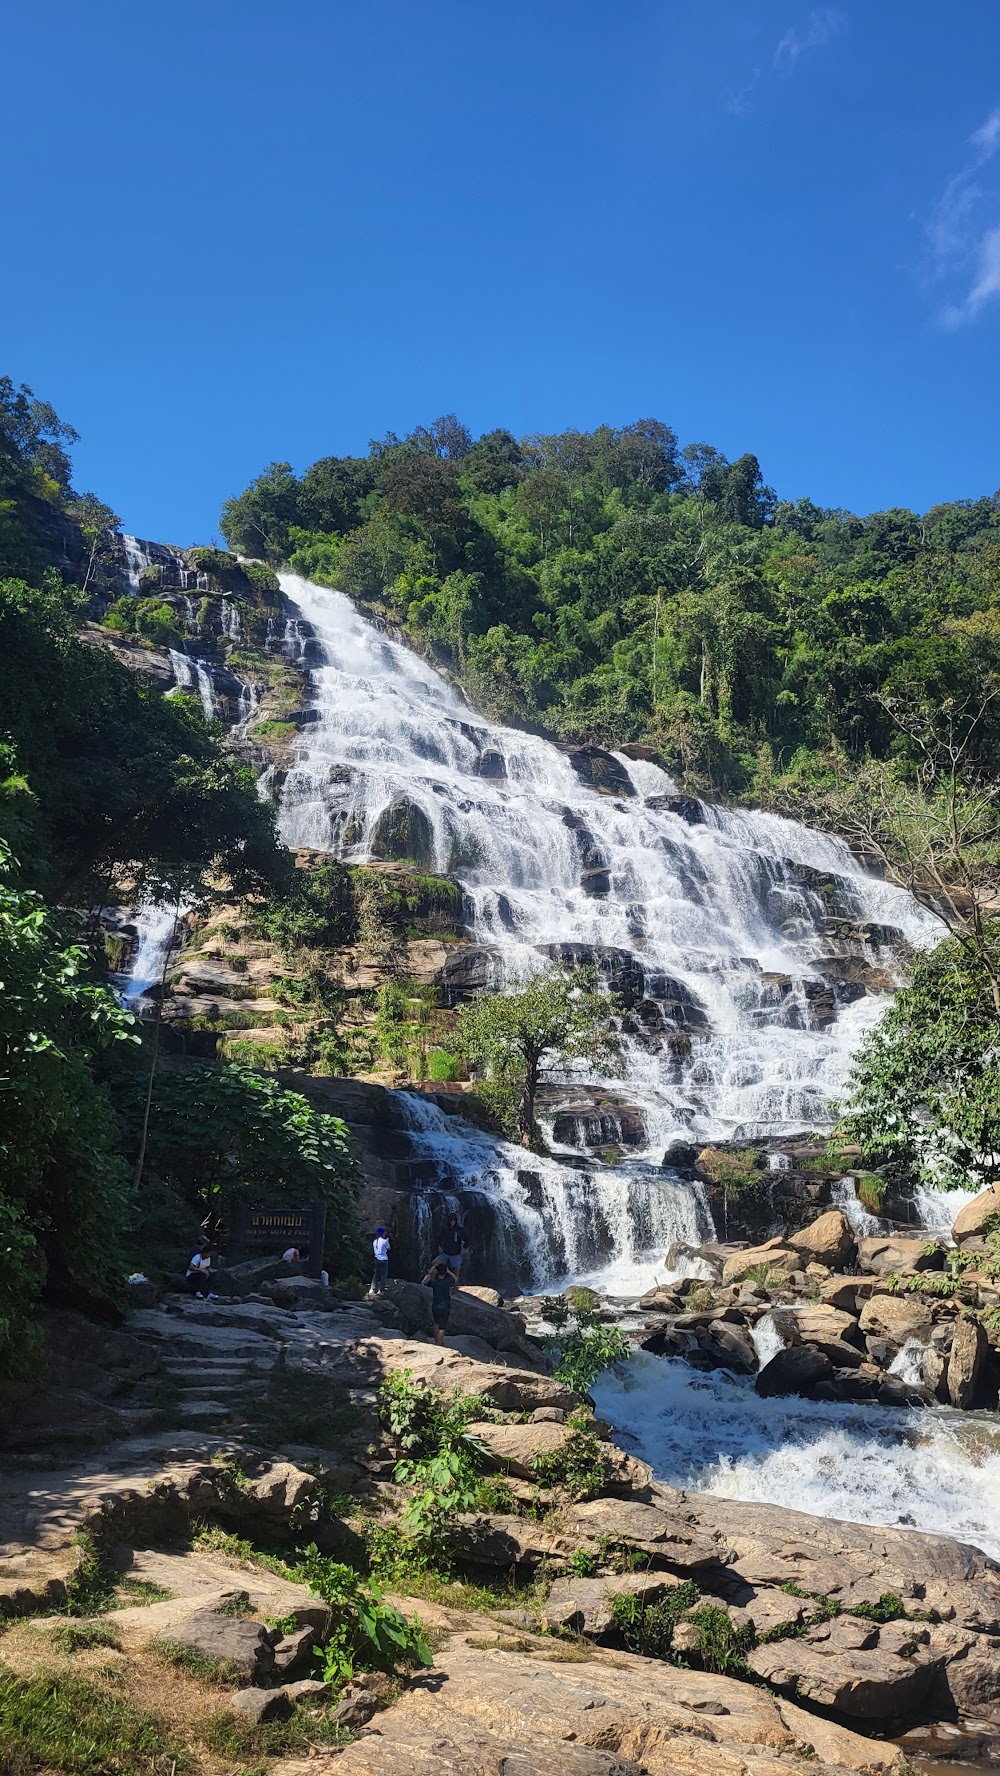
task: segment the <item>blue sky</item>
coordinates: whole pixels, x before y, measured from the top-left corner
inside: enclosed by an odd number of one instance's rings
[[[734,455],[753,449],[780,494],[863,510],[979,494],[1000,486],[997,361],[1000,338],[1000,9],[994,0],[937,1],[646,0],[217,0],[54,0],[10,10],[5,27],[5,204],[0,229],[0,370],[30,384],[80,430],[76,481],[113,503],[130,531],[183,544],[215,535],[219,504],[273,458],[301,468],[321,454],[365,451],[369,438],[455,411],[476,431],[504,424],[519,433],[655,416]]]

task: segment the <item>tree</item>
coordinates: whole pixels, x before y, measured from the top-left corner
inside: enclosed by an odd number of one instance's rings
[[[995,919],[984,927],[983,943],[991,955],[988,969],[978,952],[952,937],[916,962],[911,984],[899,992],[885,1019],[867,1037],[855,1060],[844,1124],[845,1132],[860,1143],[867,1164],[888,1168],[902,1184],[964,1189],[1000,1186],[1000,1039],[992,987],[1000,971],[1000,920]]]
[[[556,970],[538,975],[519,992],[479,998],[462,1012],[458,1038],[470,1062],[483,1071],[497,1105],[513,1123],[522,1145],[531,1149],[537,1142],[535,1109],[538,1087],[544,1073],[563,1070],[575,1061],[584,1060],[605,1073],[615,1071],[619,1062],[620,1043],[611,1023],[612,1006],[607,995],[598,991],[595,971],[589,968],[565,972]]]
[[[1000,958],[994,938],[1000,870],[1000,781],[976,762],[976,744],[1000,695],[1000,685],[990,684],[961,701],[949,697],[935,710],[918,696],[876,699],[909,744],[913,760],[869,760],[855,770],[841,753],[830,756],[830,778],[820,783],[806,781],[784,801],[787,811],[842,833],[939,919],[989,986],[994,1018],[1000,1027]]]
[[[133,1038],[134,1021],[93,977],[89,952],[74,939],[70,918],[51,912],[38,895],[20,886],[7,849],[0,844],[0,1370],[13,1368],[28,1348],[32,1304],[48,1275],[63,1283],[106,1286],[120,1243],[126,1175],[114,1152],[117,1126],[106,1091],[94,1079],[94,1065],[99,1049]]]
[[[220,529],[227,542],[235,552],[261,557],[280,563],[288,558],[290,528],[298,522],[299,485],[289,463],[272,462],[241,495],[232,497],[224,503],[220,517]]]
[[[317,1111],[303,1095],[285,1087],[279,1080],[231,1063],[206,1063],[155,1075],[146,1149],[147,1176],[217,1237],[237,1207],[301,1207],[316,1199],[326,1202],[328,1213],[326,1254],[331,1275],[356,1275],[361,1259],[356,1208],[357,1173],[346,1125],[336,1117]],[[141,1129],[146,1087],[145,1075],[135,1072],[119,1084],[119,1103],[130,1130],[125,1145],[130,1159]]]
[[[110,507],[102,502],[92,492],[73,496],[70,506],[70,515],[79,528],[87,550],[87,555],[82,586],[84,594],[88,591],[96,566],[102,555],[107,553],[110,537],[121,529],[121,519]]]

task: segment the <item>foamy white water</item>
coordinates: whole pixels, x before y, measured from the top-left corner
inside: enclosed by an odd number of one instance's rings
[[[424,660],[362,616],[344,595],[285,573],[281,587],[312,631],[318,661],[312,679],[319,720],[307,730],[283,789],[280,822],[285,842],[366,859],[384,813],[402,797],[417,822],[433,868],[456,874],[468,894],[477,939],[494,951],[499,981],[517,981],[545,966],[557,946],[583,945],[636,962],[635,991],[644,1018],[626,1034],[626,1091],[645,1113],[648,1141],[642,1156],[658,1161],[669,1139],[777,1134],[826,1124],[861,1035],[879,1016],[885,1001],[875,996],[839,1005],[831,1022],[811,1009],[827,985],[821,970],[845,948],[832,940],[822,899],[800,870],[834,873],[852,919],[899,929],[915,947],[935,941],[938,925],[903,892],[864,873],[843,842],[774,815],[705,807],[703,823],[691,825],[664,804],[677,786],[652,762],[619,760],[634,794],[604,795],[580,779],[566,752],[540,738],[487,722]],[[583,870],[607,870],[607,892],[589,894],[580,881]],[[895,967],[889,951],[868,958]]]
[[[651,1463],[657,1477],[671,1484],[733,1498],[768,1502],[821,1517],[882,1525],[905,1525],[966,1540],[1000,1559],[1000,1421],[938,1409],[924,1412],[818,1403],[795,1398],[759,1399],[750,1378],[735,1378],[720,1372],[700,1375],[679,1360],[641,1354],[600,1379],[592,1390],[600,1415],[619,1428],[621,1440]]]

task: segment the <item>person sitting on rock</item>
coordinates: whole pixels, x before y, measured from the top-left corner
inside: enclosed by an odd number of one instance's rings
[[[191,1291],[198,1298],[203,1298],[207,1295],[209,1299],[217,1299],[210,1287],[212,1279],[212,1254],[208,1243],[202,1239],[191,1257],[185,1275]]]
[[[384,1227],[378,1226],[373,1242],[374,1268],[369,1294],[371,1298],[384,1296],[388,1272],[388,1265],[391,1243],[386,1235]]]
[[[435,1331],[435,1343],[440,1346],[444,1345],[450,1319],[452,1287],[458,1284],[458,1274],[450,1268],[446,1258],[438,1258],[423,1279],[425,1285],[430,1284],[432,1291],[432,1315]]]

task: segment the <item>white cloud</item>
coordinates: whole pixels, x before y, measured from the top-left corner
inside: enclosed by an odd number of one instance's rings
[[[963,301],[946,309],[943,318],[948,325],[955,326],[974,320],[985,306],[1000,295],[1000,225],[987,230],[979,242],[976,251],[976,270],[973,284]]]
[[[1000,226],[985,226],[980,207],[992,199],[995,207],[1000,194],[983,173],[1000,149],[1000,107],[996,107],[969,138],[970,151],[964,165],[947,181],[925,224],[932,274],[937,280],[961,278],[969,284],[964,298],[947,305],[941,317],[945,324],[953,327],[975,320],[985,307],[1000,295]]]
[[[804,27],[800,29],[792,28],[780,40],[774,53],[773,64],[775,69],[785,74],[793,72],[803,54],[823,48],[831,42],[847,25],[846,15],[837,7],[825,7],[811,11]],[[1000,132],[1000,114],[996,124]]]

